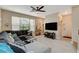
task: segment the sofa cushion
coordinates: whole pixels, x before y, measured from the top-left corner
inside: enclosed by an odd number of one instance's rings
[[[9,36],[7,32],[2,32],[0,35],[1,37],[2,35],[2,37],[7,43],[12,41],[11,40],[9,37]]]
[[[13,34],[12,37],[13,37],[15,41],[19,41],[21,39],[16,35],[18,34]]]
[[[10,42],[13,43],[15,42],[14,38],[13,38],[11,33],[7,34],[9,35]]]
[[[20,45],[25,45],[25,42],[22,41],[17,35],[18,34],[13,34],[12,37],[14,38],[15,42],[15,44],[19,45],[22,46]]]

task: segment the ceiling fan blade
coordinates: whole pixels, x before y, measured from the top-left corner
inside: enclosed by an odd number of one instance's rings
[[[36,10],[34,7],[30,6],[32,9],[32,10]]]
[[[44,10],[38,10],[41,12],[47,12]]]
[[[41,6],[38,10],[42,9],[43,8],[45,7],[43,6]]]

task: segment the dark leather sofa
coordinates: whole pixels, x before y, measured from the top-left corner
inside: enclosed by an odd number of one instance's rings
[[[4,32],[15,34],[15,32],[18,36],[23,35],[28,35],[28,30],[21,30],[19,31],[6,31]]]
[[[8,33],[15,34],[16,32],[17,35],[21,40],[28,44],[28,43],[31,43],[27,41],[28,38],[25,37],[25,36],[32,36],[32,32],[28,32],[28,30],[21,30],[21,31],[4,31]],[[30,33],[30,34],[29,33]],[[29,34],[29,35],[28,34]]]

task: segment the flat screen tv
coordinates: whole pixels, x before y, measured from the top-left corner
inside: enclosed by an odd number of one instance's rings
[[[51,23],[46,23],[45,25],[45,29],[48,30],[57,30],[57,22],[53,22]]]

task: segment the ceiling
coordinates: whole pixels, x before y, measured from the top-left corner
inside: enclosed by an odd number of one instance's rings
[[[46,12],[31,12],[32,8],[31,10],[30,6],[34,6],[35,7],[40,5],[0,5],[0,8],[12,11],[21,13],[31,15],[33,16],[44,17],[47,15],[54,13],[66,11],[66,10],[71,11],[71,7],[73,6],[70,5],[44,5],[46,6],[42,9],[46,10]]]

